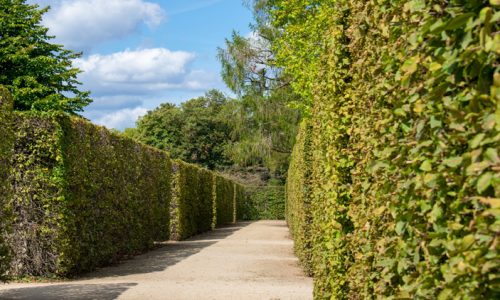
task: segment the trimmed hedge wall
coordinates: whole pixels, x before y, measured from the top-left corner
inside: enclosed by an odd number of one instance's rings
[[[242,200],[238,202],[238,220],[285,220],[285,186],[263,186],[261,187],[246,187],[244,193]]]
[[[15,122],[16,139],[12,182],[14,187],[13,207],[15,218],[13,225],[13,234],[9,236],[9,242],[13,249],[12,275],[70,275],[91,270],[114,261],[125,255],[135,254],[151,248],[154,241],[168,239],[171,163],[167,154],[111,133],[104,128],[93,125],[81,119],[58,116],[40,116],[33,114],[17,114]]]
[[[211,230],[214,216],[213,203],[213,173],[205,169],[180,161],[174,161],[173,166],[173,180],[172,184],[173,196],[172,216],[171,237],[174,240],[180,240],[185,239],[199,233]]]
[[[0,127],[0,133],[6,142],[2,144],[1,169],[1,231],[0,250],[1,274],[7,273],[13,276],[69,276],[88,271],[149,249],[154,246],[154,241],[164,241],[170,238],[180,240],[212,229],[217,225],[236,222],[237,204],[244,196],[244,188],[230,180],[205,169],[179,161],[172,162],[167,153],[138,143],[83,120],[67,116],[37,113],[16,113],[12,122],[14,131],[7,126]],[[10,114],[1,105],[0,116],[8,124]],[[11,177],[7,178],[9,163],[12,167]],[[12,250],[12,261],[9,263],[9,246]],[[1,104],[8,99],[1,93]],[[7,193],[9,185],[13,187],[13,193]],[[11,210],[14,218],[9,217]]]
[[[296,75],[297,80],[310,80],[300,86],[311,88],[306,94],[313,95],[309,129],[310,146],[303,148],[301,138],[294,152],[288,182],[288,215],[299,253],[303,253],[303,261],[311,261],[315,284],[314,297],[319,299],[496,299],[500,297],[499,262],[500,210],[500,161],[498,153],[500,146],[500,77],[497,58],[500,53],[498,1],[370,1],[352,0],[326,1],[311,7],[308,1],[283,1],[274,17],[283,23],[277,25],[290,30],[302,26],[306,30],[328,27],[317,35],[321,37],[321,54],[314,58],[315,73]],[[291,66],[283,65],[292,76],[312,63],[307,60],[297,63],[303,53],[297,53]],[[329,24],[314,27],[316,17],[328,16]],[[302,245],[310,241],[313,256],[310,260]],[[309,208],[313,222],[306,222]],[[301,186],[306,186],[305,193],[297,193]],[[302,169],[310,156],[309,168]],[[286,11],[290,7],[299,11]]]
[[[311,148],[310,150],[311,137],[310,133],[311,127],[305,119],[300,126],[296,141],[291,158],[286,186],[286,218],[294,243],[294,249],[297,256],[307,274],[312,276],[312,255],[311,226],[312,222],[310,188],[311,190]]]
[[[10,263],[10,253],[9,248],[4,238],[9,231],[9,223],[11,217],[10,210],[11,186],[9,182],[10,166],[10,162],[12,155],[14,136],[12,128],[12,118],[13,100],[6,88],[0,86],[0,282],[6,278],[4,276],[9,269]]]
[[[221,225],[235,222],[234,212],[235,210],[235,183],[228,179],[222,176],[217,175],[215,179],[215,201],[214,201],[216,209],[216,225]]]

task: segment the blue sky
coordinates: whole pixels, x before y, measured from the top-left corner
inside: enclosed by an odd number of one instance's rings
[[[91,91],[94,101],[85,111],[83,115],[98,124],[117,129],[133,127],[136,119],[150,110],[165,102],[179,103],[204,94],[208,90],[214,87],[230,94],[220,78],[220,66],[216,57],[217,47],[223,47],[225,39],[235,30],[244,35],[250,35],[249,25],[252,21],[251,11],[243,5],[242,0],[28,0],[43,7],[50,4],[51,10],[45,15],[43,23],[49,28],[49,33],[56,36],[55,42],[62,44],[67,48],[78,51],[83,51],[84,56],[73,63],[85,72],[78,77],[83,83],[82,89]]]

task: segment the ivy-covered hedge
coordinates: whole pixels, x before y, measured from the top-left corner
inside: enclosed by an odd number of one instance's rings
[[[214,200],[216,215],[216,225],[221,225],[235,222],[235,218],[234,214],[235,210],[235,186],[236,184],[232,181],[222,176],[217,175],[215,179],[215,200]]]
[[[33,114],[17,114],[15,118],[15,129],[16,135],[12,182],[14,187],[13,204],[14,217],[13,232],[8,241],[13,249],[12,275],[69,275],[91,270],[114,261],[125,255],[134,254],[151,248],[154,241],[168,239],[171,161],[166,153],[136,143],[130,139],[115,135],[104,128],[93,125],[81,119],[62,116],[41,116]]]
[[[285,220],[285,190],[284,186],[263,186],[261,187],[246,187],[244,194],[240,201],[238,201],[238,220]]]
[[[500,158],[500,77],[498,63],[500,46],[498,1],[422,1],[368,1],[354,0],[324,1],[311,5],[310,1],[274,1],[272,14],[274,25],[285,29],[280,40],[288,46],[278,50],[277,61],[299,82],[295,85],[309,89],[304,95],[310,95],[310,147],[303,150],[297,145],[289,174],[288,191],[288,213],[300,254],[304,239],[311,242],[315,299],[495,299],[500,297],[500,258],[498,254],[500,230]],[[311,224],[301,219],[308,214],[307,203],[311,203]],[[314,57],[302,45],[313,45],[317,48]],[[307,188],[304,196],[296,195],[303,182]],[[304,221],[310,233],[296,229]],[[311,157],[310,168],[298,169]]]
[[[12,128],[12,120],[13,116],[12,112],[13,106],[13,100],[6,88],[0,86],[0,282],[6,278],[4,276],[10,268],[10,250],[4,238],[9,231],[9,223],[11,217],[10,210],[11,186],[9,182],[10,166],[12,155],[14,136]]]
[[[171,238],[175,240],[181,240],[212,229],[213,213],[213,178],[214,174],[207,170],[191,164],[185,163],[181,161],[175,161],[173,164],[173,205],[171,233]]]

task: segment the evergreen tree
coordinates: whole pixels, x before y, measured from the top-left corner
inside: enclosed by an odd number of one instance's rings
[[[53,37],[48,35],[48,29],[41,24],[43,14],[47,12],[49,8],[39,9],[38,5],[27,4],[25,0],[0,0],[0,85],[5,85],[11,92],[14,99],[14,110],[61,111],[72,114],[82,111],[84,107],[90,103],[89,92],[83,92],[78,89],[79,83],[76,76],[82,71],[72,66],[72,60],[82,55],[66,49],[61,45],[53,44],[49,42]]]

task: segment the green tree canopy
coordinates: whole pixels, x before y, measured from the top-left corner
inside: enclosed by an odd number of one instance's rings
[[[218,48],[218,57],[222,67],[221,76],[228,87],[239,96],[238,106],[233,111],[234,115],[229,118],[233,124],[234,143],[229,152],[236,164],[243,167],[256,166],[265,166],[274,178],[284,180],[291,152],[297,131],[297,125],[301,117],[295,106],[303,102],[299,95],[291,89],[291,76],[287,75],[277,64],[275,52],[273,46],[283,33],[269,22],[268,5],[265,1],[248,1],[247,4],[252,8],[254,15],[254,23],[251,27],[252,35],[244,37],[235,32],[225,42],[225,48]]]
[[[60,111],[73,114],[80,111],[91,102],[88,92],[82,92],[77,88],[80,84],[77,80],[77,75],[82,71],[72,66],[72,60],[82,55],[66,49],[61,45],[53,44],[49,42],[53,37],[48,35],[48,29],[41,24],[43,14],[47,12],[49,8],[39,9],[39,5],[28,5],[25,0],[0,0],[0,85],[5,85],[11,92],[14,99],[14,109],[19,110]]]
[[[124,134],[147,144],[169,152],[173,158],[177,158],[192,163],[199,164],[211,169],[220,168],[233,164],[226,154],[226,150],[230,143],[232,129],[226,118],[226,107],[231,100],[218,90],[210,90],[204,96],[192,99],[184,103],[180,107],[169,103],[163,104],[138,120],[136,130],[127,129]]]

